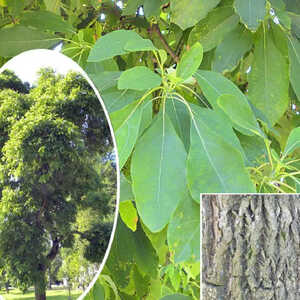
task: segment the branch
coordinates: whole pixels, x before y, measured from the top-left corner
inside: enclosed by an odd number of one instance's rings
[[[59,250],[60,243],[59,242],[58,238],[55,238],[53,241],[53,243],[50,251],[47,256],[47,259],[50,261],[54,260],[54,259],[56,256]]]
[[[166,4],[162,6],[162,9],[166,9],[166,8],[170,7],[170,2],[166,3]]]
[[[44,199],[42,205],[42,206],[38,212],[37,219],[37,224],[40,225],[41,221],[41,217],[46,207],[47,201],[48,200]]]
[[[179,58],[178,57],[171,48],[168,44],[166,40],[162,34],[158,25],[159,24],[153,24],[152,26],[152,30],[155,31],[160,39],[166,50],[177,64],[179,62]]]

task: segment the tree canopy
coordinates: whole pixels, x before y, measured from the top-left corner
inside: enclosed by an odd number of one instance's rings
[[[101,262],[107,247],[112,227],[111,217],[114,208],[116,180],[113,164],[109,157],[113,150],[109,127],[101,105],[93,90],[82,76],[71,72],[64,76],[55,74],[53,70],[45,69],[40,71],[40,76],[36,86],[29,88],[22,84],[12,72],[6,71],[1,74],[0,85],[4,87],[0,92],[0,126],[1,136],[0,193],[0,252],[6,274],[18,286],[35,286],[37,299],[43,299],[46,285],[45,273],[61,249],[73,247],[76,234],[87,241],[84,255],[92,262]],[[77,220],[78,212],[92,208],[96,212],[84,231],[80,231]]]

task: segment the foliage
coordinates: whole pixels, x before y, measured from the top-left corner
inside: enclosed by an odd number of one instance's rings
[[[104,113],[96,96],[83,77],[75,73],[70,73],[65,77],[55,74],[53,70],[42,70],[37,85],[24,94],[8,87],[0,91],[1,162],[0,167],[0,245],[1,263],[8,277],[18,288],[25,289],[34,284],[36,291],[36,296],[43,293],[46,286],[46,270],[50,269],[61,248],[81,247],[77,235],[86,241],[84,250],[89,252],[88,258],[94,262],[101,262],[108,244],[112,220],[108,218],[113,213],[116,179],[115,174],[108,165],[112,148],[109,128]],[[90,209],[94,210],[94,218],[89,218],[97,224],[87,224],[83,227],[79,219],[80,212]],[[20,83],[11,72],[6,72],[2,77],[5,85],[9,87],[16,82],[19,90]],[[79,254],[83,255],[83,249]]]
[[[115,298],[130,299],[158,299],[177,292],[166,285],[159,270],[170,265],[181,274],[185,273],[186,264],[199,264],[199,227],[195,226],[200,218],[200,193],[211,192],[299,192],[299,98],[299,29],[300,7],[299,1],[278,0],[258,1],[220,0],[211,1],[197,0],[163,0],[159,1],[137,0],[118,1],[123,7],[111,0],[95,1],[65,1],[59,0],[50,6],[49,1],[28,4],[24,10],[13,5],[5,5],[2,9],[4,15],[3,26],[11,25],[10,15],[21,22],[25,13],[45,11],[60,16],[75,32],[54,31],[50,16],[48,27],[38,28],[33,22],[29,28],[53,35],[63,43],[62,51],[80,64],[88,73],[101,93],[109,113],[116,134],[121,172],[121,190],[120,219],[113,247],[103,274],[111,279],[101,283],[106,299],[110,289]],[[124,231],[136,245],[140,239],[146,242],[139,251],[134,245],[131,253],[124,253],[118,239],[119,233]],[[140,255],[145,257],[157,271],[149,275],[145,271],[146,266]],[[0,56],[9,57],[15,54],[15,49],[9,50],[0,48]],[[11,35],[9,40],[4,30],[2,46],[17,37]],[[193,296],[192,292],[180,290],[188,296]],[[16,46],[22,47],[22,37]],[[34,34],[32,47],[36,47]]]

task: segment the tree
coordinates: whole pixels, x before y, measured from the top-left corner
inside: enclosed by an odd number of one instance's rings
[[[0,127],[2,140],[0,174],[0,188],[1,192],[0,209],[0,252],[7,274],[19,287],[24,288],[34,285],[36,299],[45,299],[46,279],[46,272],[62,248],[71,248],[74,243],[75,235],[79,235],[92,243],[97,235],[98,241],[107,247],[108,243],[107,228],[111,231],[111,223],[105,222],[105,216],[112,214],[113,206],[111,196],[112,192],[107,193],[105,180],[110,177],[111,185],[115,185],[115,178],[101,170],[101,164],[107,164],[107,156],[112,150],[110,133],[106,119],[100,104],[92,89],[81,76],[75,73],[69,73],[65,78],[47,69],[41,71],[38,84],[25,95],[18,89],[5,88],[0,93]],[[97,232],[89,228],[84,233],[79,230],[76,218],[81,209],[93,208],[97,213],[100,228]],[[101,261],[106,249],[98,248],[94,250],[94,260]],[[1,76],[8,82],[17,81],[14,76],[9,72]],[[93,240],[87,235],[94,234]]]
[[[84,68],[95,84],[104,100],[116,135],[121,171],[121,188],[120,221],[116,232],[123,232],[122,223],[126,226],[134,241],[149,240],[151,245],[142,250],[132,249],[130,256],[121,252],[116,238],[104,274],[113,280],[123,297],[140,299],[144,297],[160,299],[169,294],[176,294],[176,289],[168,290],[163,279],[163,268],[170,265],[175,269],[180,265],[182,272],[191,263],[199,267],[200,255],[200,193],[299,192],[299,102],[300,96],[299,83],[299,1],[281,0],[246,1],[236,0],[169,0],[79,1],[77,6],[74,1],[58,0],[54,6],[47,3],[29,3],[23,7],[10,4],[3,5],[4,24],[0,32],[0,53],[4,60],[29,48],[48,48],[62,42],[62,52],[75,60]],[[149,258],[155,271],[147,280],[152,284],[142,285],[140,278],[147,273],[141,256]],[[22,43],[22,36],[25,32],[31,36],[31,45]],[[184,291],[186,296],[197,298],[197,292]],[[7,46],[8,42],[17,40],[19,48]],[[14,24],[10,19],[16,20],[21,24]],[[163,244],[158,243],[157,239],[164,240]],[[121,268],[116,261],[122,262]]]
[[[298,195],[206,195],[202,197],[203,213],[203,221],[202,244],[203,262],[202,266],[203,278],[202,286],[203,292],[203,299],[246,299],[299,299],[299,293],[299,212],[300,199]]]

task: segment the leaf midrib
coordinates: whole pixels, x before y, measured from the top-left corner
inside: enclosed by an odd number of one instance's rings
[[[194,115],[192,115],[192,119],[196,130],[202,144],[206,154],[207,154],[208,159],[216,174],[219,179],[220,182],[225,190],[226,190],[226,185],[223,181],[222,178],[218,172],[216,168],[216,167],[213,162],[214,160],[210,157],[209,152],[206,147],[205,141],[204,140],[200,133],[200,132],[195,120]],[[206,124],[199,118],[197,118],[198,120],[199,121],[207,128]]]
[[[156,199],[157,206],[160,212],[160,200],[159,202],[160,196],[159,198],[161,191],[161,180],[162,170],[163,156],[165,144],[165,121],[164,114],[163,112],[162,121],[162,141],[160,157],[159,173],[158,176],[158,187],[156,195]]]

